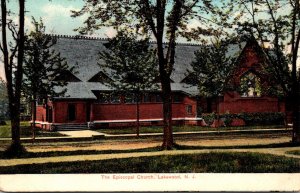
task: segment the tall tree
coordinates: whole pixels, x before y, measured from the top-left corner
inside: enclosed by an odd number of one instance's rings
[[[122,31],[117,34],[117,36],[109,40],[110,41],[104,45],[108,50],[100,53],[100,60],[104,60],[104,63],[100,63],[98,64],[106,70],[107,74],[110,74],[113,80],[108,82],[109,86],[115,88],[117,92],[123,93],[126,96],[133,94],[136,105],[136,114],[137,122],[136,127],[137,137],[139,137],[140,119],[140,101],[142,93],[151,91],[155,90],[159,87],[156,82],[157,72],[157,65],[156,52],[153,48],[151,51],[150,46],[149,39],[136,40],[139,38],[133,34],[126,32]]]
[[[189,39],[201,38],[201,33],[207,35],[213,32],[210,26],[204,26],[210,24],[210,20],[204,17],[208,15],[211,4],[211,0],[173,0],[169,1],[165,0],[113,0],[109,1],[103,0],[85,0],[85,4],[80,11],[73,11],[73,17],[80,16],[87,14],[89,16],[84,23],[84,27],[77,29],[81,33],[87,33],[99,29],[104,26],[112,26],[116,29],[131,29],[140,34],[149,34],[153,35],[156,41],[159,74],[160,78],[162,91],[164,132],[162,148],[167,149],[172,149],[174,145],[172,126],[172,114],[171,91],[170,76],[172,72],[175,60],[176,44],[177,37],[185,37]],[[194,19],[202,23],[202,27],[193,28],[188,25],[190,19]]]
[[[227,82],[234,68],[237,56],[228,56],[228,49],[230,42],[225,40],[221,40],[219,37],[215,37],[208,45],[203,45],[199,50],[195,52],[195,60],[191,63],[192,69],[190,73],[191,77],[194,79],[193,84],[198,86],[200,96],[211,98],[216,98],[219,104],[219,98],[225,91],[232,89]],[[217,103],[217,114],[216,127],[220,126],[219,125],[219,108]]]
[[[239,1],[235,0],[227,1],[223,0],[225,6],[220,8],[221,17],[221,21],[225,21],[225,17],[231,14],[233,19],[224,23],[228,24],[227,28],[236,26],[237,31],[250,34],[256,38],[260,43],[263,48],[267,42],[270,48],[265,51],[267,62],[272,64],[273,69],[276,79],[287,96],[292,97],[293,109],[293,128],[292,141],[298,143],[300,142],[300,104],[299,100],[300,96],[300,84],[299,67],[297,67],[299,49],[300,35],[300,8],[298,0],[245,0]]]
[[[41,19],[39,22],[32,18],[32,23],[34,27],[34,30],[30,32],[26,40],[25,45],[26,50],[25,51],[24,74],[22,89],[23,92],[27,98],[31,99],[33,104],[32,109],[32,118],[33,122],[32,126],[33,136],[33,140],[35,137],[36,105],[37,99],[43,99],[47,102],[48,96],[57,96],[64,93],[65,89],[59,92],[55,88],[59,86],[63,86],[67,84],[66,82],[60,79],[63,73],[68,70],[73,71],[73,68],[69,68],[64,58],[60,57],[60,53],[51,48],[57,43],[55,38],[45,34],[45,27]]]
[[[21,87],[23,72],[24,45],[25,38],[24,31],[25,5],[25,0],[19,0],[19,13],[18,18],[19,22],[18,25],[15,25],[12,20],[8,18],[9,12],[7,8],[7,0],[1,0],[1,41],[0,48],[3,55],[3,61],[5,70],[5,74],[7,83],[7,88],[9,103],[10,118],[11,122],[12,140],[11,146],[7,149],[7,153],[12,156],[21,154],[25,150],[21,144],[20,137],[20,105]],[[13,39],[11,43],[8,43],[8,36],[9,32]]]
[[[8,102],[7,93],[6,84],[4,80],[0,78],[0,122],[2,119],[2,121],[6,119],[7,119],[8,111]]]

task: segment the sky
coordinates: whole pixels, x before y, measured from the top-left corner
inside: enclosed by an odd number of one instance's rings
[[[29,31],[33,29],[33,27],[31,24],[31,18],[34,17],[37,21],[41,17],[46,27],[46,33],[56,34],[71,35],[75,35],[79,33],[73,30],[79,27],[83,24],[85,18],[83,17],[74,18],[70,17],[71,13],[71,10],[80,10],[84,4],[82,0],[50,0],[52,1],[46,0],[26,0],[26,5],[25,3],[26,8],[25,25],[26,30]],[[112,28],[107,28],[95,32],[94,36],[105,37],[110,37],[114,36],[115,32]],[[9,3],[8,8],[17,12],[18,8],[18,2],[15,0],[11,0]],[[4,72],[3,65],[0,61],[0,76],[3,80],[4,76]],[[14,20],[17,21],[17,17],[15,17]]]
[[[83,25],[83,23],[87,16],[72,18],[71,15],[71,10],[80,10],[84,4],[83,0],[26,0],[25,8],[26,6],[25,27],[27,32],[33,29],[31,22],[31,18],[34,17],[37,21],[41,17],[46,27],[46,33],[54,34],[71,35],[75,35],[79,33],[73,30]],[[103,37],[112,37],[117,33],[111,28],[105,28],[95,32],[92,36]],[[18,8],[18,0],[10,0],[8,7],[17,14]],[[200,21],[194,19],[189,21],[188,28],[190,28],[201,25]],[[0,78],[4,79],[4,72],[3,65],[0,60]],[[13,19],[17,22],[18,20],[16,15]]]

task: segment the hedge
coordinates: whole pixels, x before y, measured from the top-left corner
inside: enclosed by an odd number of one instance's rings
[[[219,114],[220,117],[218,117],[224,121],[225,125],[230,126],[231,123],[233,119],[240,119],[244,120],[246,125],[249,126],[269,125],[284,125],[285,123],[285,114],[280,112],[264,112],[248,113],[242,112],[244,113],[234,114]],[[208,125],[212,125],[213,120],[217,118],[217,115],[214,113],[210,113],[212,114],[207,114],[202,116],[202,117]]]

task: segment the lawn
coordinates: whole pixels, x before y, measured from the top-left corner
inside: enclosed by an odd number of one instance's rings
[[[233,127],[224,127],[214,128],[210,127],[192,126],[185,125],[181,126],[173,126],[173,131],[176,132],[184,132],[203,131],[213,131],[232,130],[243,130],[254,129],[252,130],[259,129],[268,129],[281,128],[285,129],[285,127],[281,125],[263,126],[253,126]],[[96,131],[109,134],[135,134],[136,132],[136,127],[131,127],[123,128],[119,127],[121,128],[111,128],[107,129],[105,128],[97,129]],[[144,127],[140,127],[140,133],[162,133],[164,129],[160,126],[156,126],[148,127],[142,126]]]
[[[131,149],[109,150],[84,150],[56,151],[33,152],[29,151],[25,153],[18,157],[19,158],[31,158],[52,157],[64,156],[81,155],[94,155],[107,154],[126,153],[147,152],[154,152],[161,151],[161,146],[158,146],[154,147],[143,148]],[[288,142],[286,143],[267,144],[253,145],[248,145],[220,146],[192,146],[180,145],[176,145],[175,149],[180,150],[189,150],[218,149],[240,149],[261,148],[273,148],[292,147],[299,146],[296,144],[288,143]],[[3,151],[0,151],[0,159],[12,159],[5,156]],[[299,156],[300,152],[300,151],[295,151]],[[55,147],[59,144],[55,143]],[[294,151],[292,152],[286,152],[288,153],[292,153],[292,155]]]
[[[293,150],[295,151],[289,151],[285,153],[296,155],[300,155],[300,150]]]
[[[186,155],[168,155],[147,157],[131,158],[117,159],[94,161],[83,161],[40,164],[21,165],[6,167],[0,167],[0,174],[7,174],[24,173],[27,174],[42,174],[47,173],[51,174],[66,173],[287,173],[300,172],[300,159],[290,158],[282,156],[276,156],[268,154],[250,153],[228,153],[210,153]]]
[[[21,137],[32,137],[32,130],[30,126],[30,122],[26,121],[22,122],[20,122],[20,129]],[[10,121],[6,121],[6,125],[0,125],[0,138],[10,138],[11,136],[11,126]],[[37,129],[36,132],[36,136],[41,137],[46,137],[59,136],[63,136],[62,134],[55,132],[50,132],[44,131]]]

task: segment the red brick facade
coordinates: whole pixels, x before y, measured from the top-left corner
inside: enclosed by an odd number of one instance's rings
[[[85,124],[89,122],[107,122],[121,121],[116,124],[110,124],[112,125],[121,126],[125,126],[122,123],[122,119],[126,125],[130,125],[129,123],[135,124],[134,120],[136,119],[136,104],[132,103],[125,103],[122,100],[120,103],[114,104],[99,103],[95,102],[78,100],[71,100],[69,101],[56,101],[49,103],[47,107],[43,105],[37,107],[37,123],[50,123],[47,119],[47,109],[52,109],[52,123],[59,124]],[[196,117],[196,109],[197,105],[196,100],[186,95],[181,102],[175,102],[172,104],[173,114],[174,121],[178,123],[187,124],[197,124],[197,122],[192,119]],[[155,102],[145,103],[141,102],[140,105],[140,120],[149,120],[143,125],[156,124],[160,124],[162,121],[156,121],[163,118],[162,111],[162,102]],[[75,105],[75,119],[69,120],[70,112],[68,112],[68,105]],[[51,129],[48,126],[47,129]]]

